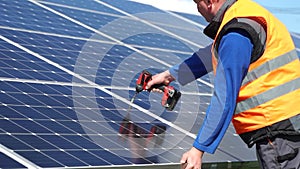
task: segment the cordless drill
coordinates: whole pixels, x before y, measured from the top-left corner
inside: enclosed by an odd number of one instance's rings
[[[161,90],[163,93],[162,101],[161,102],[162,106],[166,108],[167,110],[172,111],[176,105],[181,96],[181,93],[172,86],[167,86],[163,84],[156,84],[152,86],[151,87],[151,88],[147,90],[149,92],[154,88]],[[147,83],[152,80],[152,74],[146,70],[143,70],[138,79],[136,83],[136,94],[140,93],[141,92],[146,89]]]
[[[153,133],[157,134],[162,132],[166,130],[165,126],[153,126],[151,129],[150,133],[147,134],[147,132],[137,124],[135,124],[131,121],[129,113],[131,109],[131,104],[127,110],[127,114],[125,118],[122,121],[120,125],[119,132],[120,134],[124,134],[128,136],[134,137],[138,137],[145,136],[149,138],[153,137]],[[167,110],[172,111],[176,105],[177,102],[181,96],[181,93],[178,91],[172,86],[167,86],[163,84],[156,84],[151,87],[151,88],[146,91],[150,92],[153,88],[157,88],[163,92],[163,97],[161,102],[162,106],[166,108]],[[147,83],[152,80],[152,74],[147,71],[148,70],[143,70],[138,79],[136,83],[136,91],[134,95],[131,100],[131,103],[133,103],[135,98],[137,95],[139,93],[146,89]]]

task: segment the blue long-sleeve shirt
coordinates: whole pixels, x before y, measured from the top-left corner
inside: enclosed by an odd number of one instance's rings
[[[222,37],[218,50],[219,56],[218,66],[217,66],[214,85],[214,90],[209,107],[207,109],[206,116],[195,140],[193,146],[198,149],[210,153],[214,153],[221,141],[230,123],[233,116],[236,104],[236,100],[240,89],[241,83],[247,72],[250,62],[253,45],[248,37],[248,34],[240,30],[233,30]],[[184,61],[184,62],[169,69],[170,73],[183,85],[206,74],[212,70],[211,55],[199,55],[202,54],[206,54],[209,47],[201,49],[192,56]]]

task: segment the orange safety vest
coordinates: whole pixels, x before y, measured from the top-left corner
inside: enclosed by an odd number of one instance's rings
[[[215,73],[218,61],[217,42],[221,37],[220,32],[232,22],[232,20],[247,19],[257,22],[265,29],[266,37],[263,52],[257,57],[253,59],[249,67],[248,72],[242,83],[237,101],[236,110],[234,115],[232,121],[237,133],[240,134],[256,130],[290,118],[299,114],[300,110],[300,62],[293,42],[288,31],[284,25],[270,13],[262,7],[249,0],[237,0],[225,13],[221,25],[219,28],[212,47],[212,59],[214,71]],[[251,28],[251,22],[246,22]]]

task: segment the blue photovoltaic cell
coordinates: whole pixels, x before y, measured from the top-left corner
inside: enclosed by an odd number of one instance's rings
[[[103,2],[113,6],[121,10],[131,14],[139,13],[152,12],[164,12],[154,7],[150,5],[148,5],[137,3],[132,1],[122,0],[114,1],[104,0],[100,0]]]
[[[12,1],[0,0],[1,10],[1,26],[25,29],[53,33],[83,37],[87,37],[91,36],[92,32],[61,17],[34,4],[28,1]]]
[[[145,34],[140,34],[127,38],[122,41],[128,44],[142,46],[157,48],[163,49],[174,50],[178,50],[184,52],[193,52],[193,50],[187,46],[177,39],[173,38],[169,36],[164,35],[160,34],[149,33]]]
[[[0,160],[1,158],[0,168],[25,168],[25,166],[24,166],[13,159],[9,157],[2,153],[0,153]]]
[[[298,33],[293,33],[292,36],[292,38],[294,42],[297,49],[297,53],[300,60],[300,34]]]
[[[55,10],[67,15],[71,13],[73,18],[93,28],[98,29],[121,16],[112,16],[105,14],[100,14],[88,12],[71,9],[60,7],[50,5],[46,5],[48,6]]]
[[[185,13],[173,12],[184,17],[195,22],[196,23],[198,23],[204,26],[208,25],[208,23],[204,18],[199,16],[201,14],[197,15],[194,15]]]
[[[161,25],[160,27],[165,29],[174,34],[179,34],[180,36],[184,36],[185,41],[181,40],[183,42],[187,45],[189,50],[184,49],[180,49],[184,46],[180,45],[179,47],[173,46],[175,50],[185,51],[189,52],[198,50],[199,47],[204,47],[211,43],[212,40],[208,38],[203,34],[201,29],[192,28],[197,30],[191,30],[187,29],[185,30],[180,28],[181,27],[177,24],[177,27],[176,27]],[[194,35],[196,34],[197,36]],[[178,27],[179,26],[179,29]],[[182,33],[183,32],[185,33]]]
[[[296,33],[292,34],[292,38],[294,42],[296,47],[299,48],[300,46],[300,35],[298,34],[294,34]]]
[[[19,151],[17,150],[16,152],[25,158],[30,159],[32,158],[32,162],[37,165],[39,166],[48,167],[54,167],[52,166],[59,167],[64,167],[64,165],[53,158],[52,158],[44,153],[45,152],[30,150],[32,151]],[[74,162],[75,164],[75,161]]]
[[[142,70],[147,68],[153,75],[162,71],[192,55],[195,50],[212,42],[201,33],[203,28],[207,24],[202,17],[188,14],[175,13],[196,23],[196,26],[151,6],[125,0],[61,0],[35,1],[45,6],[77,21],[76,23],[36,4],[29,1],[13,1],[0,0],[0,35],[8,39],[1,38],[0,43],[0,144],[11,151],[6,151],[12,155],[18,155],[25,159],[21,164],[0,151],[0,168],[24,168],[27,160],[39,167],[45,168],[50,167],[84,167],[145,164],[178,163],[183,153],[189,149],[193,143],[194,138],[186,134],[196,135],[205,117],[205,113],[211,97],[213,79],[211,74],[202,77],[199,81],[181,87],[176,81],[170,84],[182,92],[182,96],[173,111],[167,111],[161,106],[162,94],[143,91],[137,95],[132,108],[128,104],[135,92],[136,81]],[[234,128],[231,124],[224,138],[214,155],[205,154],[202,162],[256,161],[254,149],[248,149],[234,132]],[[299,34],[291,34],[297,48],[299,46]],[[86,27],[90,27],[97,32],[90,30]],[[19,49],[18,45],[27,49]],[[29,54],[35,52],[38,56]]]
[[[36,58],[29,54],[19,49],[13,48],[9,50],[6,48],[8,48],[13,45],[5,43],[2,41],[0,45],[0,51],[1,55],[0,62],[0,66],[1,76],[4,77],[10,78],[31,79],[43,80],[58,81],[64,82],[65,81],[71,81],[73,77],[70,75],[53,66],[48,63]]]
[[[56,6],[63,5],[68,5],[66,6],[70,8],[74,7],[79,8],[83,10],[91,10],[103,13],[106,13],[110,15],[123,15],[123,14],[106,6],[101,4],[94,1],[78,0],[44,0],[40,2],[43,3],[48,6],[47,3],[48,2],[52,3],[48,5],[54,5],[52,6],[58,5]]]
[[[54,53],[58,51],[55,51],[60,49],[60,50],[64,49],[68,51],[75,51],[85,43],[85,41],[81,40],[66,38],[52,35],[38,34],[30,32],[20,31],[4,30],[0,33],[4,36],[12,38],[16,38],[13,41],[21,45],[26,47],[30,47],[30,46],[38,48],[38,47],[43,48],[50,50],[52,49]]]

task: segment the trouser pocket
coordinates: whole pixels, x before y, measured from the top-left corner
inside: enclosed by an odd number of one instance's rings
[[[300,144],[300,136],[278,136],[278,137],[271,139],[267,139],[256,144],[258,159],[259,162],[261,166],[261,168],[266,169],[299,169],[300,167],[300,154],[299,150]]]

